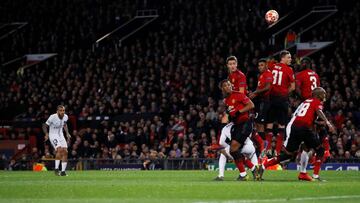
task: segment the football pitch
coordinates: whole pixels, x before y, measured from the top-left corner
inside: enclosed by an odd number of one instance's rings
[[[327,182],[298,182],[296,171],[267,171],[264,175],[265,181],[259,182],[248,181],[244,182],[236,181],[237,171],[226,171],[225,181],[217,182],[212,180],[218,173],[213,171],[69,171],[67,177],[55,176],[52,171],[44,172],[10,172],[0,171],[0,202],[99,202],[225,202],[231,203],[242,202],[345,202],[360,202],[360,171],[322,171],[322,176]]]

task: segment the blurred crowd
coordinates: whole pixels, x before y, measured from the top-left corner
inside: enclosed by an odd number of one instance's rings
[[[275,4],[277,1],[260,2],[203,0],[197,1],[148,1],[149,6],[163,5],[159,9],[160,18],[127,43],[119,46],[115,40],[112,46],[105,45],[94,51],[90,47],[98,37],[130,18],[137,6],[127,1],[86,1],[82,0],[70,1],[22,1],[24,7],[20,8],[16,7],[18,1],[5,1],[6,8],[16,13],[0,13],[4,21],[30,21],[25,31],[17,31],[7,42],[7,50],[0,48],[0,62],[4,62],[11,58],[25,53],[58,52],[58,56],[38,66],[25,69],[24,74],[20,76],[14,71],[0,71],[1,78],[7,78],[0,81],[0,109],[22,111],[16,118],[31,118],[44,122],[50,114],[54,113],[58,104],[66,105],[66,114],[79,118],[93,116],[110,116],[153,113],[155,117],[124,121],[103,121],[97,126],[82,126],[72,131],[73,138],[69,141],[69,158],[109,158],[118,160],[180,158],[217,158],[217,153],[211,150],[211,146],[216,144],[221,125],[219,121],[223,115],[224,107],[221,93],[217,86],[218,82],[228,76],[224,60],[229,55],[237,55],[239,62],[239,69],[246,73],[249,91],[255,90],[257,82],[257,60],[268,55],[267,38],[263,37],[265,24],[263,14],[272,4],[279,12],[284,14],[298,5],[298,1]],[[332,158],[360,158],[360,80],[360,56],[358,44],[360,29],[359,2],[349,1],[354,6],[350,9],[340,10],[336,16],[322,24],[308,35],[302,37],[314,41],[332,40],[336,42],[333,46],[313,57],[313,68],[321,78],[321,85],[327,90],[328,98],[324,109],[338,129],[338,134],[330,136]],[[23,132],[11,131],[9,139],[26,139],[31,134],[37,137],[38,143],[36,148],[31,149],[31,157],[52,157],[53,153],[49,143],[43,145],[42,134],[25,128]],[[291,97],[291,109],[296,108],[299,102],[296,98]],[[137,5],[146,5],[147,1],[137,1]]]

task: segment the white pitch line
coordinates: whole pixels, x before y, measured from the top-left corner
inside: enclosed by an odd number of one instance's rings
[[[238,200],[220,201],[223,203],[246,203],[265,202],[281,202],[294,201],[298,201],[317,200],[328,200],[341,199],[360,198],[360,195],[346,195],[342,196],[335,196],[317,197],[313,197],[295,198],[285,198],[279,199],[266,199],[248,200]],[[209,203],[212,201],[208,202],[204,201],[199,201],[201,202],[194,202],[197,203]],[[216,202],[218,202],[217,200]]]

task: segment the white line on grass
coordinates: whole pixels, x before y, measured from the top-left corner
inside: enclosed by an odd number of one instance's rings
[[[266,199],[248,200],[238,200],[220,201],[223,203],[244,203],[263,202],[281,202],[294,201],[298,201],[317,200],[328,200],[345,199],[356,198],[360,198],[360,195],[345,195],[343,196],[335,196],[317,197],[313,197],[295,198],[286,198],[270,199]],[[197,203],[210,203],[205,201],[201,201],[199,202],[194,202]],[[218,202],[217,200],[216,202]]]

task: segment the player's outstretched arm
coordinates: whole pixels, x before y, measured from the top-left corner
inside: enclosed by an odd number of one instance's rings
[[[330,132],[332,133],[336,133],[336,129],[335,128],[326,117],[322,110],[318,109],[319,110],[316,110],[317,115],[319,116],[321,120],[325,121],[325,122],[328,127]]]
[[[45,123],[42,124],[42,129],[45,135],[44,141],[46,142],[47,141],[49,137],[48,132],[48,125]]]
[[[293,92],[295,89],[295,82],[292,82],[290,85],[289,89],[288,90],[289,93]]]

